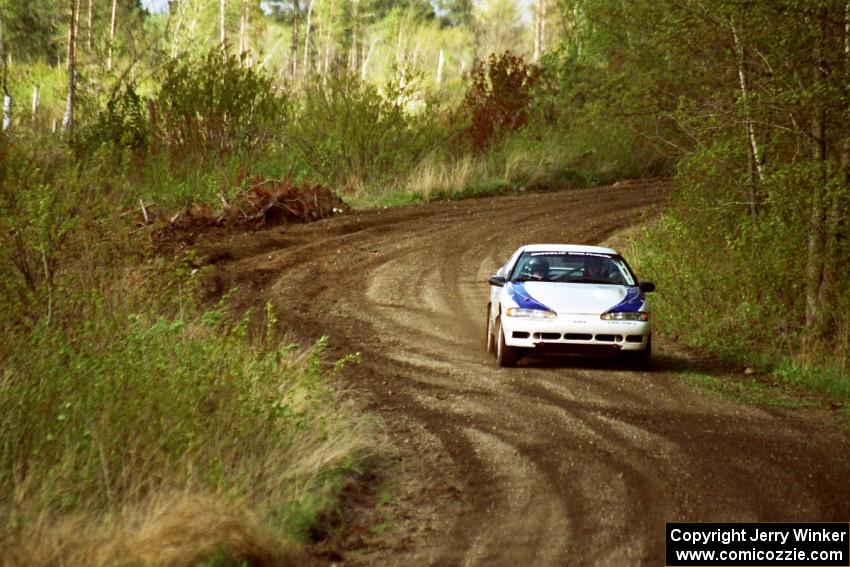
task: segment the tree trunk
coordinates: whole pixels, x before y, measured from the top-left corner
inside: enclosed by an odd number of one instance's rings
[[[6,55],[4,31],[4,22],[0,20],[0,59],[2,59],[2,81],[3,103],[3,113],[2,128],[4,131],[10,129],[12,124],[12,98],[9,93],[7,88],[8,64]]]
[[[334,0],[331,0],[328,15],[328,22],[326,22],[325,45],[325,50],[323,66],[323,75],[327,75],[329,71],[331,47],[332,42],[331,29],[333,25],[334,5]]]
[[[88,4],[87,37],[87,49],[90,54],[92,50],[93,24],[93,0],[88,0]]]
[[[226,51],[226,44],[227,40],[226,31],[226,0],[220,0],[220,47],[223,53]]]
[[[472,26],[473,41],[472,52],[472,65],[471,67],[474,71],[479,61],[479,52],[481,48],[481,26],[477,16],[473,11]]]
[[[2,129],[5,131],[10,129],[12,125],[13,113],[13,99],[8,93],[4,92],[3,101],[3,114]]]
[[[113,53],[117,20],[118,0],[113,0],[112,6],[110,30],[110,34],[107,64],[107,70],[111,71],[113,64]]]
[[[79,31],[80,9],[80,0],[77,0],[75,8],[74,29],[74,34],[75,38],[79,36]]]
[[[363,61],[362,66],[361,72],[360,76],[362,81],[365,81],[367,75],[367,71],[370,60],[375,46],[377,42],[377,39],[373,39],[370,43],[369,49],[366,56]]]
[[[444,63],[444,50],[441,48],[439,52],[436,81],[438,85],[442,85],[443,81]]]
[[[2,90],[4,94],[7,93],[7,76],[8,78],[5,42],[5,21],[0,18],[0,66],[2,66],[2,77],[0,77]]]
[[[240,57],[245,53],[246,47],[246,21],[247,11],[245,1],[243,0],[240,11],[240,20],[239,43],[239,53]]]
[[[358,0],[354,0],[352,3],[352,36],[349,54],[349,68],[352,73],[356,73],[359,68],[359,56],[358,52],[359,32],[359,4]]]
[[[299,24],[300,8],[299,0],[293,0],[293,14],[292,37],[290,53],[291,75],[291,80],[293,83],[297,80],[298,62],[298,56],[299,32],[298,28]]]
[[[75,51],[76,35],[77,8],[78,4],[76,0],[70,0],[69,37],[67,57],[68,75],[68,94],[65,113],[63,117],[63,127],[68,134],[69,138],[73,136],[75,95],[76,87]]]
[[[841,187],[831,193],[826,205],[826,236],[823,284],[819,294],[818,301],[821,306],[838,304],[840,292],[840,282],[850,267],[850,234],[848,234],[848,222],[850,215],[850,134],[848,130],[849,125],[845,119],[842,129],[844,133],[841,145],[839,164],[839,178],[842,183]],[[842,64],[841,69],[844,101],[850,94],[850,43],[850,0],[843,5],[842,54]],[[843,319],[845,323],[845,338],[850,330],[846,324],[850,319],[846,313],[839,316],[834,316],[832,321]]]
[[[305,30],[304,57],[302,71],[303,78],[309,78],[311,67],[309,63],[310,47],[311,24],[312,14],[315,2],[315,0],[310,0],[308,8]]]
[[[172,0],[170,2],[170,17],[177,13],[177,22],[172,39],[170,54],[171,59],[176,59],[178,52],[178,44],[184,21],[185,15],[184,1]]]
[[[750,214],[754,217],[758,213],[759,199],[759,187],[763,184],[765,174],[760,149],[757,140],[750,102],[749,84],[746,65],[746,50],[734,22],[729,22],[733,38],[735,49],[740,92],[740,102],[743,110],[750,168],[749,199]]]
[[[535,62],[539,61],[541,49],[541,32],[542,8],[543,0],[535,0],[534,17],[533,49],[532,60]]]
[[[816,92],[810,122],[810,131],[812,160],[816,170],[811,198],[808,233],[807,252],[805,310],[805,328],[804,349],[809,356],[815,355],[828,326],[830,306],[821,302],[827,294],[826,286],[829,282],[825,279],[827,230],[826,208],[827,154],[825,115],[824,105],[819,91],[826,78],[826,72],[823,60],[823,29],[821,28],[813,46],[813,88]],[[825,14],[820,13],[820,22],[824,22]]]
[[[540,0],[540,11],[541,9],[540,22],[539,43],[540,55],[542,56],[545,51],[546,47],[546,30],[547,8],[547,0]]]
[[[401,66],[404,58],[404,53],[402,41],[403,33],[403,27],[400,21],[398,29],[395,54],[395,61],[397,66]]]
[[[845,101],[850,95],[850,0],[845,3],[844,11],[843,52],[844,93]],[[840,164],[845,186],[850,187],[850,131],[844,136]],[[846,131],[847,125],[844,126]]]

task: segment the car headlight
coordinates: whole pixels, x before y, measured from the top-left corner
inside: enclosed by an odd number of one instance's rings
[[[506,309],[505,314],[509,317],[538,318],[542,318],[551,319],[556,318],[556,313],[548,310],[533,309],[512,307]]]
[[[639,312],[609,312],[601,315],[601,320],[612,321],[645,321],[649,320],[650,314],[649,312],[641,311]]]

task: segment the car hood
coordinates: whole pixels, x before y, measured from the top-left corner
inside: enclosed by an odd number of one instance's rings
[[[506,286],[509,297],[520,307],[537,308],[545,307],[558,313],[583,314],[601,314],[615,308],[619,311],[634,311],[645,310],[645,301],[642,294],[637,287],[580,283],[530,282],[511,283]]]

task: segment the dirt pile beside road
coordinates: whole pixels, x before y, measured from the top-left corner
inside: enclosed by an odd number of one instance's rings
[[[239,192],[230,200],[221,195],[221,207],[217,211],[205,204],[195,204],[173,215],[161,212],[156,216],[142,205],[138,211],[139,221],[143,224],[158,223],[150,235],[160,251],[176,243],[193,245],[199,236],[206,236],[215,229],[222,229],[217,232],[251,231],[266,229],[284,224],[315,222],[350,210],[349,206],[331,191],[320,185],[296,185],[287,180],[255,179],[247,188]]]

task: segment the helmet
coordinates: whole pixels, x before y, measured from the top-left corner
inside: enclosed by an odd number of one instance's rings
[[[528,262],[527,267],[530,275],[540,278],[546,278],[549,274],[549,264],[546,259],[539,257],[534,257]]]

